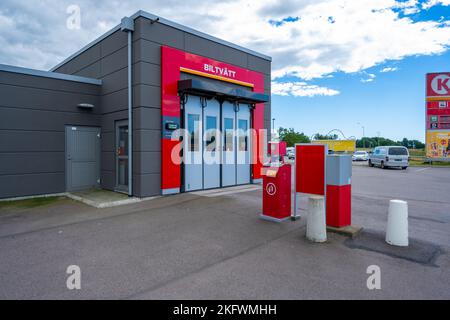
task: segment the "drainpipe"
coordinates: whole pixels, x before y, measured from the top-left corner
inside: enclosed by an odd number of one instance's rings
[[[128,194],[131,198],[133,195],[133,131],[133,115],[132,111],[133,105],[133,101],[132,64],[132,40],[134,29],[134,19],[127,17],[123,17],[121,24],[121,30],[128,33],[128,171]]]

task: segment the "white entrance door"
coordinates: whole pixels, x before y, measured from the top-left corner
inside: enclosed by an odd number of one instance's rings
[[[214,99],[207,101],[206,105],[203,109],[203,117],[204,141],[203,146],[204,150],[203,169],[203,188],[205,189],[220,188],[220,175],[221,173],[220,168],[221,152],[220,129],[220,105],[218,101]]]
[[[236,125],[236,116],[235,109],[234,105],[229,102],[225,101],[222,106],[222,141],[223,145],[222,147],[223,151],[222,158],[222,185],[223,187],[236,185],[236,137],[235,133]]]
[[[185,108],[185,118],[184,120],[186,132],[184,139],[184,167],[185,191],[194,191],[203,189],[203,146],[202,139],[203,133],[202,126],[202,108],[199,97],[193,96],[189,96]]]
[[[250,157],[251,151],[250,134],[249,130],[250,126],[250,109],[248,105],[244,104],[239,106],[239,110],[237,114],[237,156],[237,172],[236,177],[238,185],[243,184],[250,184]]]

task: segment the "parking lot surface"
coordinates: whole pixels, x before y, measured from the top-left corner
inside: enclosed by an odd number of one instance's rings
[[[184,194],[121,207],[106,209],[95,209],[71,200],[61,200],[54,204],[32,209],[0,209],[0,299],[310,299],[450,299],[450,168],[410,168],[406,171],[389,169],[370,168],[362,164],[356,164],[353,171],[353,224],[366,228],[359,247],[341,235],[330,234],[326,244],[311,244],[305,238],[305,219],[295,222],[288,221],[280,224],[264,221],[257,217],[261,212],[261,190],[219,193],[215,196],[200,194]],[[389,199],[408,200],[410,241],[423,245],[425,262],[393,254],[383,242]],[[69,291],[66,286],[66,268],[71,265],[78,265],[82,270],[81,290]],[[380,266],[381,273],[381,290],[368,290],[366,283],[368,277],[367,268],[372,265]],[[379,243],[370,249],[370,243]]]

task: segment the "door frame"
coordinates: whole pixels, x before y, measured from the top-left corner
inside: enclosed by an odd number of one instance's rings
[[[128,194],[129,188],[129,184],[130,180],[128,176],[128,185],[119,185],[119,160],[124,159],[126,158],[128,162],[128,166],[130,165],[129,162],[129,157],[130,149],[128,145],[128,155],[126,156],[119,156],[118,154],[119,142],[119,130],[117,130],[121,127],[127,127],[128,129],[128,136],[130,133],[129,130],[129,123],[127,119],[125,120],[119,120],[115,121],[115,130],[114,134],[115,140],[114,146],[115,146],[114,150],[115,174],[115,183],[114,190],[117,192],[124,193]],[[128,142],[128,137],[127,135],[127,144]]]
[[[236,107],[233,102],[225,99],[215,98],[205,98],[208,102],[213,99],[217,100],[219,109],[218,120],[218,125],[220,133],[220,146],[219,150],[221,162],[219,166],[220,174],[219,188],[226,188],[249,184],[253,184],[253,165],[250,163],[253,158],[253,135],[251,134],[253,126],[253,114],[254,108],[249,104],[238,104],[239,111],[236,111]],[[223,160],[225,144],[224,146],[224,115],[223,108],[224,102],[229,102],[233,107],[234,119],[233,123],[234,129],[233,137],[234,151],[234,162],[235,168],[234,172],[235,180],[235,184],[224,186],[223,181]],[[249,108],[248,130],[247,137],[248,138],[249,166],[249,183],[238,184],[237,169],[238,136],[237,134],[239,117],[238,116],[240,108]],[[194,96],[198,98],[204,98],[204,96],[187,94],[181,99],[181,128],[186,129],[187,131],[186,115],[187,117],[186,105],[190,96]],[[181,186],[180,193],[193,192],[195,191],[186,191],[186,167],[183,161],[181,164]],[[208,106],[202,107],[202,111],[200,115],[201,121],[201,131],[204,132],[205,128],[205,114],[204,110]],[[205,147],[205,142],[201,136],[202,155]],[[183,138],[183,157],[186,156],[184,137]],[[217,188],[202,188],[201,190],[194,190],[196,191],[216,189]],[[204,175],[204,161],[202,164],[202,172]],[[204,176],[202,182],[203,187],[204,187]]]

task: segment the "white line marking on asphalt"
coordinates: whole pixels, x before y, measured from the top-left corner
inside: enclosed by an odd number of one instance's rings
[[[418,172],[422,172],[431,168],[423,168],[415,171]]]

